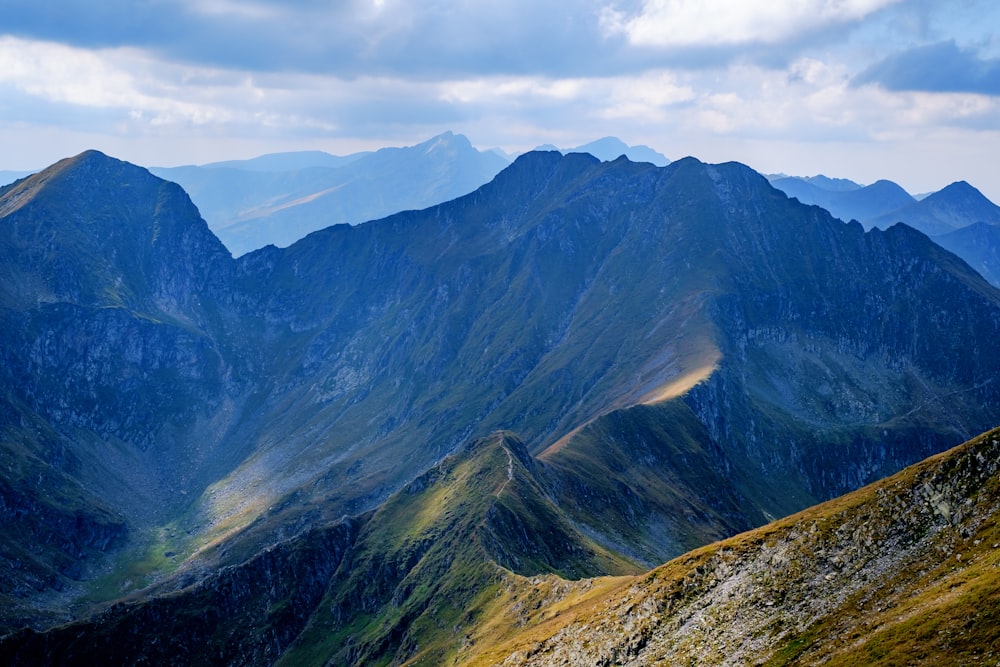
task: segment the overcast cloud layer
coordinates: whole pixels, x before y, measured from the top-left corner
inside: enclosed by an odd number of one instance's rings
[[[707,161],[741,160],[762,171],[841,176],[865,182],[888,177],[917,193],[965,178],[1000,202],[1000,187],[993,164],[1000,145],[1000,12],[994,0],[773,0],[767,3],[715,0],[567,0],[561,3],[373,0],[106,0],[97,4],[75,0],[5,0],[0,35],[0,169],[32,169],[92,147],[147,166],[198,163],[286,150],[319,149],[341,154],[386,145],[412,144],[449,129],[466,134],[477,146],[522,151],[545,142],[568,147],[613,134],[632,144],[647,144],[674,159],[690,153]]]

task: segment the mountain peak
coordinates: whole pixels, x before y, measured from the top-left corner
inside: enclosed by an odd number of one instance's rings
[[[927,196],[924,201],[946,198],[959,198],[980,204],[993,204],[982,192],[964,180],[960,180],[950,184],[938,191]]]
[[[220,242],[213,236],[186,194],[178,185],[156,177],[144,168],[108,156],[98,150],[89,150],[62,161],[0,192],[0,218],[5,219],[4,264],[24,280],[12,282],[21,293],[5,295],[16,301],[22,299],[138,307],[139,302],[161,298],[174,290],[161,281],[175,282],[180,272],[192,278],[197,262],[214,263],[230,256]],[[34,239],[49,238],[49,243],[40,246]]]
[[[611,136],[607,136],[572,149],[575,152],[588,152],[599,157],[605,155],[609,156],[613,154],[620,155],[625,154],[630,147],[617,137]]]
[[[423,148],[425,152],[429,153],[435,151],[453,151],[457,150],[466,151],[476,151],[468,138],[461,134],[456,134],[449,130],[433,137],[417,146]]]
[[[902,221],[931,236],[939,236],[975,223],[1000,224],[1000,208],[986,197],[977,189],[965,181],[957,181],[919,201],[914,202],[875,221],[879,226],[897,221]]]

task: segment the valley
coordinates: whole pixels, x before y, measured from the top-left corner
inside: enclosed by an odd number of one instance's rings
[[[358,224],[328,226],[282,248],[268,246],[233,258],[178,184],[91,150],[0,189],[0,322],[3,328],[0,458],[3,527],[0,653],[14,664],[431,664],[538,664],[599,656],[615,664],[650,664],[668,655],[714,665],[827,659],[905,650],[901,628],[948,621],[976,596],[993,596],[995,473],[996,432],[940,455],[996,426],[1000,398],[1000,290],[925,235],[905,225],[868,229],[789,198],[745,165],[683,158],[664,166],[542,150],[523,155],[476,190],[442,203]],[[997,641],[985,616],[929,655],[981,655]],[[850,606],[875,605],[864,635],[838,653],[820,639],[853,633]],[[912,606],[905,590],[936,599],[934,573],[953,578],[954,603]],[[958,576],[948,569],[955,553],[969,554]]]

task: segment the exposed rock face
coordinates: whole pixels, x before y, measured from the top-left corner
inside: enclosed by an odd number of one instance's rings
[[[506,427],[517,433],[525,446],[493,451],[500,472],[523,469],[533,483],[477,517],[475,571],[489,582],[501,566],[521,576],[552,572],[574,577],[654,563],[866,483],[994,425],[1000,402],[1000,294],[962,263],[905,226],[868,233],[787,198],[742,164],[708,165],[686,158],[663,168],[620,160],[606,164],[584,154],[529,153],[474,193],[448,203],[362,225],[329,227],[285,249],[269,248],[232,260],[179,189],[136,168],[90,152],[0,191],[0,286],[3,507],[38,508],[15,513],[37,547],[27,568],[16,551],[3,552],[5,629],[29,621],[40,628],[88,610],[44,603],[36,587],[103,602],[128,593],[177,590],[252,559],[266,547],[371,511],[469,440]],[[382,619],[359,640],[343,660],[417,654],[402,628],[431,607],[421,583],[448,570],[416,568],[433,545],[415,543],[406,554],[364,532],[364,559],[401,573],[368,597],[380,604],[388,597],[414,614]],[[337,577],[322,608],[349,613],[367,583]],[[62,545],[46,538],[50,525],[79,527]],[[101,560],[124,544],[135,550],[134,562]],[[587,546],[562,551],[543,537],[545,526],[564,543]],[[85,557],[78,570],[65,569],[66,554]],[[409,539],[408,517],[393,530]]]
[[[994,431],[949,453],[932,458],[885,481],[761,529],[686,555],[623,587],[533,645],[494,662],[505,665],[616,665],[687,664],[713,665],[866,663],[901,659],[912,664],[971,664],[988,656],[998,639],[994,610],[980,601],[1000,595],[997,519],[1000,483],[1000,432]]]
[[[2,402],[5,414],[0,442],[5,468],[2,502],[14,515],[2,560],[11,573],[0,590],[14,618],[28,618],[42,606],[26,590],[74,590],[73,580],[93,576],[92,557],[122,545],[131,529],[165,519],[218,473],[198,464],[212,457],[225,424],[237,356],[221,351],[220,286],[231,289],[234,263],[179,187],[154,177],[145,170],[89,151],[2,190],[0,201],[0,264],[5,270],[0,292]],[[66,603],[53,603],[65,615]]]

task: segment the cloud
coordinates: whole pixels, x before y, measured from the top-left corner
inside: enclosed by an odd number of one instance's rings
[[[732,46],[752,44],[773,44],[799,40],[802,34],[858,21],[873,13],[896,3],[900,0],[771,0],[767,3],[733,2],[725,0],[645,0],[641,10],[632,16],[611,7],[602,14],[603,25],[608,32],[625,34],[631,44],[645,46],[682,48]]]
[[[557,4],[518,0],[485,3],[474,0],[427,0],[416,4],[407,0],[364,0],[279,2],[275,0],[158,0],[154,1],[106,0],[99,3],[82,3],[77,0],[5,0],[2,32],[27,39],[65,43],[82,48],[135,47],[168,59],[206,66],[262,71],[303,72],[341,76],[455,77],[470,73],[571,75],[575,72],[619,71],[628,65],[629,55],[622,53],[623,39],[603,36],[599,19],[601,0],[570,0]]]
[[[890,91],[910,91],[964,93],[973,93],[1000,97],[1000,58],[981,58],[972,50],[959,48],[955,41],[951,40],[914,48],[894,54],[866,69],[854,79],[854,85],[876,84]]]
[[[95,4],[74,0],[5,0],[2,33],[30,40],[55,42],[86,49],[135,48],[158,58],[205,67],[263,72],[307,73],[348,78],[368,76],[433,79],[460,79],[475,76],[533,76],[556,78],[631,75],[658,68],[690,69],[723,66],[740,59],[781,66],[875,13],[904,0],[774,0],[765,4],[720,0],[566,0],[556,3],[515,0],[483,2],[479,0],[296,0],[104,0]]]
[[[87,109],[121,109],[133,116],[147,114],[153,123],[183,121],[198,124],[232,121],[231,113],[218,106],[203,103],[178,94],[179,86],[171,84],[160,75],[157,64],[144,58],[141,53],[126,49],[97,51],[85,50],[54,43],[32,41],[0,36],[0,83],[12,88],[22,94],[57,104]]]

